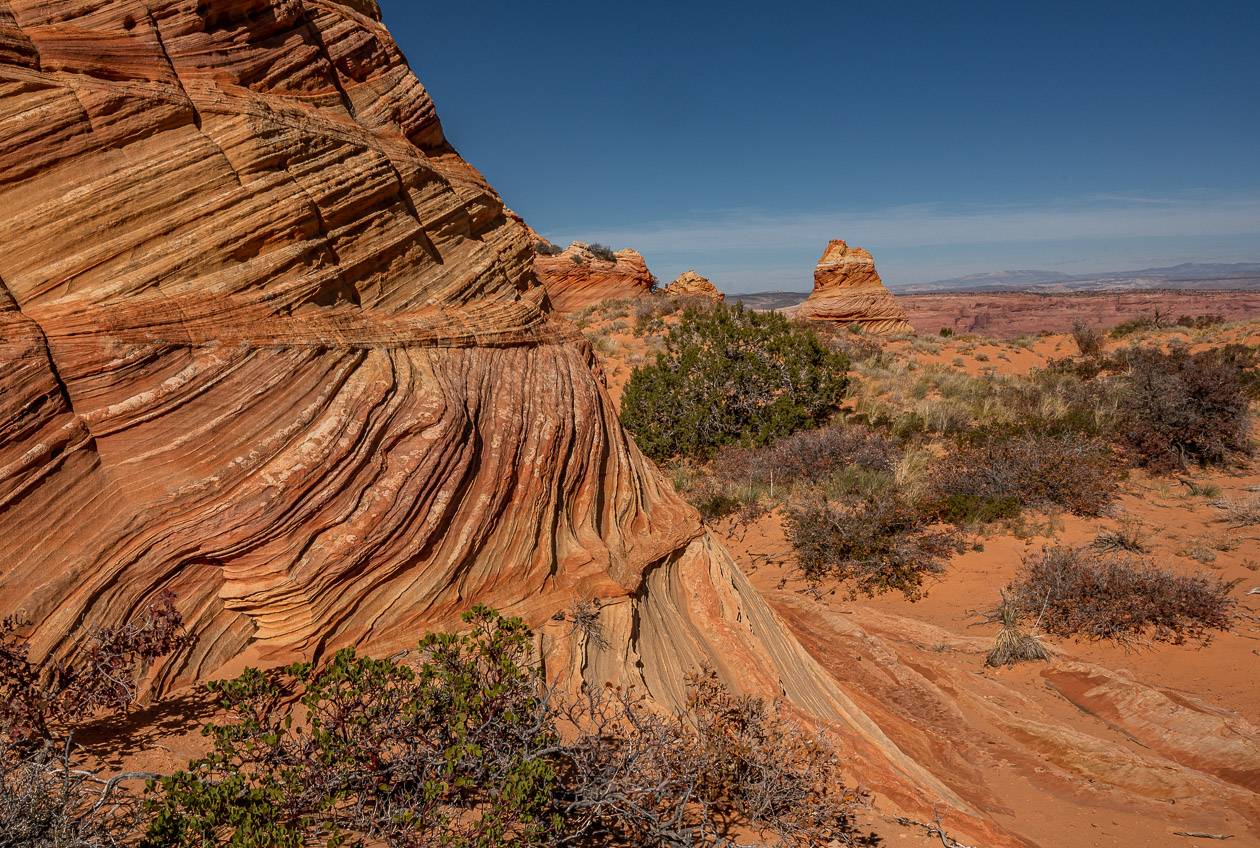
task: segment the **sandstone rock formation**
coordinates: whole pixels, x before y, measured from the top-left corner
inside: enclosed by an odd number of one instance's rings
[[[479,601],[525,616],[538,629],[550,676],[638,685],[664,706],[682,702],[682,674],[707,662],[737,689],[786,699],[837,733],[859,778],[895,806],[921,813],[943,804],[968,822],[959,831],[1007,845],[981,813],[900,750],[800,646],[668,483],[625,435],[580,336],[547,313],[528,232],[481,177],[446,142],[432,103],[381,23],[375,0],[0,0],[0,479],[0,612],[22,612],[36,659],[75,651],[74,633],[133,616],[163,591],[174,591],[194,642],[152,670],[149,689],[158,695],[198,679],[356,645],[380,652],[409,644]],[[614,261],[548,279],[557,306],[647,290],[651,280],[638,254],[623,250]],[[579,598],[600,598],[602,639],[592,640],[551,616]]]
[[[581,242],[575,242],[562,252],[549,255],[539,254],[534,258],[534,272],[545,289],[553,307],[559,312],[569,314],[606,300],[633,298],[651,293],[656,283],[641,254],[632,249],[623,249],[615,252],[612,259],[592,253],[591,246]]]
[[[709,280],[694,270],[688,270],[680,275],[663,290],[665,294],[675,296],[698,296],[720,301],[725,300],[725,295]]]
[[[813,292],[804,302],[792,310],[796,317],[845,324],[856,324],[871,333],[909,332],[913,330],[903,311],[881,280],[871,254],[861,247],[849,247],[843,240],[832,240],[827,246],[815,269]]]

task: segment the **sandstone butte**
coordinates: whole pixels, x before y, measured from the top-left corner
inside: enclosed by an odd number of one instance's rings
[[[718,301],[723,301],[725,296],[710,280],[693,270],[689,270],[679,275],[676,279],[664,288],[664,294],[674,296],[691,296],[707,298]]]
[[[581,242],[574,242],[561,252],[549,255],[541,254],[535,255],[533,267],[536,277],[545,290],[553,308],[560,313],[571,314],[602,301],[634,298],[651,293],[657,283],[641,254],[629,248],[616,251],[611,261],[592,252],[590,246]]]
[[[912,332],[912,328],[903,310],[881,280],[870,252],[860,247],[849,247],[844,240],[833,240],[828,243],[815,269],[813,290],[804,302],[790,310],[798,318],[846,324],[855,324],[872,333]]]
[[[874,791],[881,815],[944,816],[952,835],[983,846],[1029,845],[999,823],[1001,771],[979,744],[959,748],[955,685],[925,679],[901,637],[845,621],[819,622],[808,605],[791,612],[798,637],[737,569],[731,556],[621,429],[586,342],[547,310],[528,230],[446,140],[431,101],[385,29],[373,0],[62,0],[0,0],[0,493],[0,611],[23,614],[35,659],[74,652],[76,633],[138,614],[162,591],[174,591],[194,642],[151,668],[145,689],[154,698],[249,665],[322,657],[344,645],[382,653],[413,644],[424,631],[457,626],[459,612],[480,601],[523,616],[534,626],[549,676],[570,687],[580,680],[635,685],[666,708],[681,704],[683,673],[708,663],[735,689],[782,700],[836,738],[855,779]],[[1010,751],[1062,781],[1092,769],[1125,786],[1118,802],[1156,817],[1167,808],[1169,756],[1206,737],[1209,761],[1238,762],[1224,719],[1188,726],[1181,703],[1133,686],[1122,689],[1162,705],[1149,721],[1196,729],[1192,740],[1146,722],[1130,731],[1160,750],[1118,760],[1005,701],[991,701]],[[1176,773],[1181,812],[1242,790],[1188,768]],[[600,599],[598,640],[551,616],[580,598]],[[841,631],[885,659],[863,663],[829,647]]]

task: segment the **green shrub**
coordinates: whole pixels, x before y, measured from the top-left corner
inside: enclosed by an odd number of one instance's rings
[[[1149,313],[1141,315],[1135,318],[1120,323],[1111,329],[1112,338],[1120,338],[1137,333],[1167,328],[1171,324],[1168,315],[1158,308]]]
[[[547,256],[558,255],[566,249],[547,241],[541,241],[535,244],[535,252],[540,255]]]
[[[758,698],[731,694],[708,669],[688,676],[686,711],[669,717],[630,691],[605,686],[565,699],[546,684],[533,649],[533,636],[523,623],[480,606],[465,616],[470,633],[431,635],[421,642],[416,665],[366,658],[342,650],[323,671],[303,664],[272,672],[252,671],[212,687],[231,720],[206,726],[215,750],[156,786],[145,847],[180,848],[367,844],[406,848],[489,848],[565,845],[710,845],[731,820],[774,833],[782,845],[876,844],[856,831],[851,815],[855,795],[842,783],[838,758],[825,742]],[[598,606],[588,603],[575,609],[574,625],[599,634]]]
[[[823,423],[835,410],[847,387],[848,358],[827,349],[812,332],[773,312],[753,312],[741,306],[718,305],[706,310],[687,308],[665,339],[665,348],[651,365],[635,369],[626,385],[621,404],[621,420],[647,455],[659,460],[677,456],[706,458],[724,444],[763,445],[796,431]]]

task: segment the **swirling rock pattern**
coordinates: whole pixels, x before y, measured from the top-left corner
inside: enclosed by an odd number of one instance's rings
[[[869,333],[911,332],[912,328],[901,307],[882,282],[870,252],[860,247],[849,247],[843,240],[831,240],[816,266],[813,291],[803,303],[791,310],[798,318],[858,325]]]
[[[688,270],[680,275],[663,290],[664,294],[674,296],[694,296],[707,298],[718,301],[724,300],[725,296],[711,281],[693,270]]]
[[[604,301],[634,298],[651,293],[657,283],[641,254],[632,249],[623,249],[615,252],[612,259],[593,253],[590,246],[581,242],[574,242],[562,252],[550,255],[539,254],[534,261],[534,269],[554,308],[561,313],[570,314]]]
[[[639,685],[663,705],[680,704],[682,674],[707,662],[739,689],[785,699],[842,735],[865,782],[908,810],[950,805],[990,844],[1006,844],[982,815],[898,749],[802,648],[619,425],[588,348],[569,323],[552,317],[533,268],[531,233],[447,142],[430,99],[387,33],[374,0],[0,0],[0,523],[0,610],[24,615],[36,658],[72,653],[76,632],[133,617],[163,591],[173,591],[195,641],[151,671],[153,695],[254,664],[313,658],[349,644],[380,652],[409,644],[478,601],[524,616],[537,628],[549,675]],[[556,306],[649,290],[651,278],[637,253],[622,251],[603,276],[549,291]],[[598,598],[604,638],[591,641],[551,615],[579,598]]]

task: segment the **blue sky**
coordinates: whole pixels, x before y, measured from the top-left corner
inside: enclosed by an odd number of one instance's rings
[[[638,248],[663,282],[692,266],[729,291],[809,289],[813,265],[829,237],[871,248],[887,282],[908,283],[1004,269],[1117,270],[1190,261],[1260,261],[1260,2],[1142,3],[741,2],[531,3],[490,0],[475,4],[381,0],[385,21],[436,102],[449,139],[536,229],[561,244],[576,238]]]

